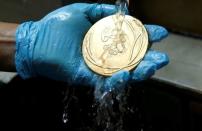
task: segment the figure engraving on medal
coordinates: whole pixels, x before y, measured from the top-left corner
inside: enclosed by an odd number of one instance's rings
[[[99,58],[101,60],[97,60],[99,61],[98,64],[104,68],[107,67],[106,59],[107,59],[112,56],[116,56],[116,55],[124,53],[127,50],[125,44],[127,44],[126,37],[127,37],[125,33],[122,29],[122,26],[124,21],[124,17],[122,15],[116,14],[113,18],[113,22],[115,26],[113,27],[108,27],[104,28],[102,32],[101,33],[101,40],[104,45],[103,46],[103,52]]]
[[[105,52],[109,53],[111,55],[116,55],[120,53],[124,53],[126,50],[126,45],[125,47],[126,41],[126,34],[124,32],[118,33],[116,29],[105,28],[102,33],[101,35],[101,39],[104,45],[103,47],[104,51]]]

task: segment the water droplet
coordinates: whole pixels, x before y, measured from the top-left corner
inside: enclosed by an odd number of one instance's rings
[[[64,123],[66,124],[68,121],[68,115],[65,111],[63,114],[63,120],[62,118],[63,122]]]

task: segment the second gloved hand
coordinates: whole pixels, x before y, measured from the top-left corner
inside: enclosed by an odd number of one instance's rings
[[[98,81],[100,76],[96,74],[89,69],[84,62],[81,49],[83,40],[85,35],[92,25],[96,21],[106,16],[114,14],[116,10],[115,6],[111,5],[86,4],[82,3],[74,4],[59,9],[52,12],[40,20],[36,22],[26,22],[20,25],[17,30],[16,35],[16,68],[21,77],[25,79],[33,77],[41,76],[60,81],[67,82],[71,84],[93,86],[95,86]],[[140,81],[148,78],[154,74],[156,70],[162,67],[168,63],[168,58],[166,54],[155,51],[148,51],[144,59],[138,66],[135,70],[130,73],[127,71],[121,71],[117,73],[110,77],[103,78],[103,89],[110,90],[115,87],[124,87],[129,81]],[[145,25],[149,35],[150,42],[158,41],[167,36],[167,31],[163,28],[159,26]]]

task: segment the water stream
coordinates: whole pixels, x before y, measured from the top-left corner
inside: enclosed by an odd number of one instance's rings
[[[80,130],[82,130],[86,129],[90,131],[125,131],[129,129],[128,125],[129,123],[130,117],[134,117],[135,116],[138,120],[140,116],[136,116],[138,111],[138,107],[135,106],[128,103],[129,101],[131,87],[129,85],[128,87],[119,89],[115,87],[111,90],[107,90],[107,91],[103,89],[104,79],[104,77],[100,76],[94,89],[94,102],[91,104],[92,112],[88,112],[89,115],[92,119],[90,125],[83,125],[87,126]],[[126,11],[125,9],[127,6],[127,1],[123,0],[117,0],[116,4],[117,6],[117,15],[116,13],[117,20],[116,27],[118,35],[119,37],[122,32],[122,25],[125,15]],[[67,91],[65,95],[64,101],[65,105],[64,108],[64,112],[62,116],[63,124],[67,124],[70,118],[69,117],[68,112],[70,104],[74,95],[74,90],[73,92],[69,91]],[[143,129],[140,124],[140,126],[134,127],[135,131],[143,131]],[[87,120],[88,122],[87,118],[83,118]],[[89,128],[86,127],[89,126]]]

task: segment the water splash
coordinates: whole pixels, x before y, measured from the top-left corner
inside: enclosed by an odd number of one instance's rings
[[[125,96],[124,97],[125,92],[124,87],[122,90],[118,90],[115,88],[109,91],[107,91],[103,90],[103,84],[104,78],[100,78],[97,83],[94,92],[94,94],[97,105],[97,108],[96,123],[98,127],[105,131],[124,131],[123,126],[123,119],[124,113],[127,107],[125,106],[127,102]]]
[[[69,113],[68,115],[70,105],[73,97],[74,97],[75,90],[71,88],[67,89],[66,90],[64,93],[64,100],[63,98],[64,110],[62,116],[62,120],[64,124],[67,124],[69,120]]]
[[[62,120],[65,125],[68,121],[70,119],[68,117],[68,113],[66,111],[63,113]]]
[[[128,86],[124,88],[115,88],[107,91],[103,89],[104,85],[105,79],[104,77],[100,77],[97,82],[96,87],[92,89],[93,88],[86,89],[86,87],[81,87],[77,88],[73,87],[67,89],[70,89],[64,94],[65,98],[63,102],[64,106],[62,117],[63,126],[71,130],[77,130],[100,131],[127,131],[131,130],[136,131],[143,131],[145,126],[142,119],[142,114],[137,102],[142,101],[137,98],[137,93],[134,87]]]

